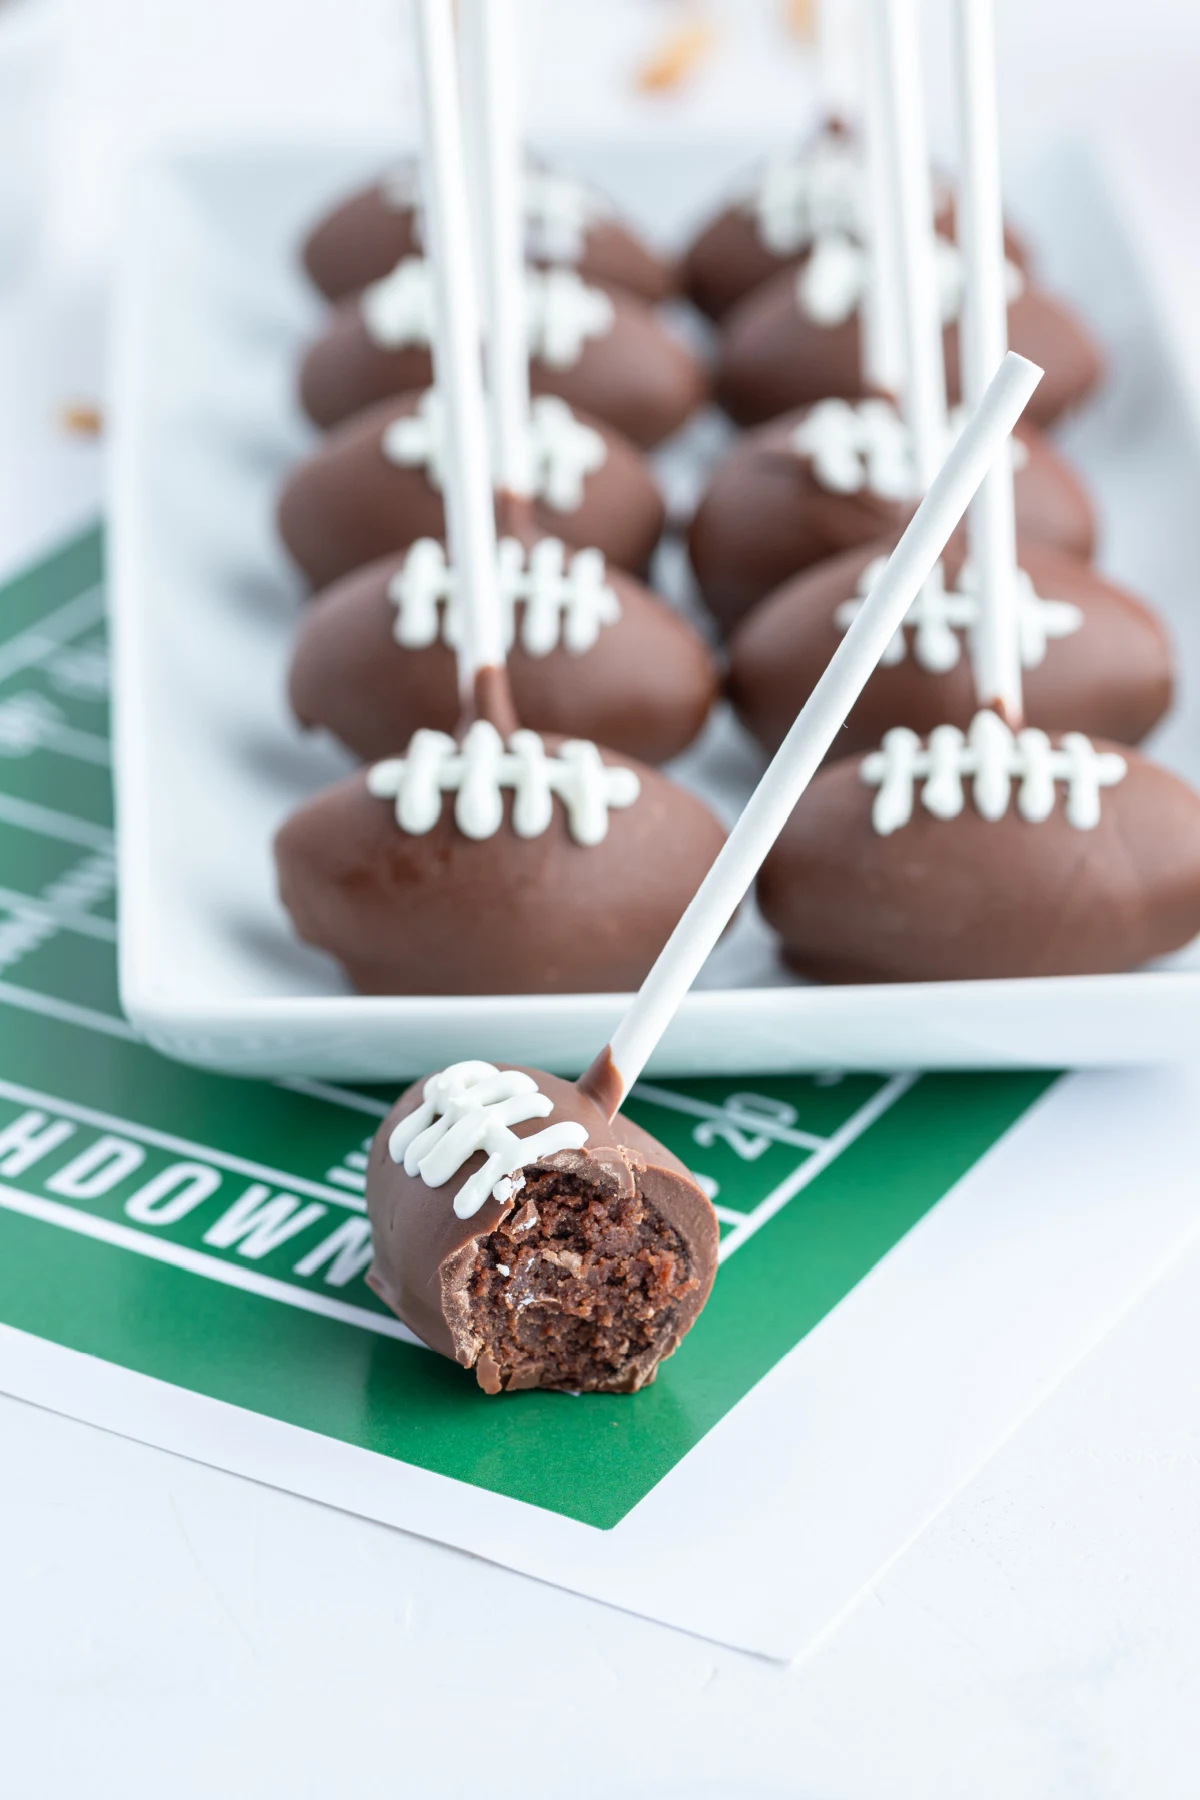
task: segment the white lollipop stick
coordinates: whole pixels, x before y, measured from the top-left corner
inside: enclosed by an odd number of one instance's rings
[[[898,243],[899,282],[905,351],[904,414],[912,438],[918,481],[925,492],[942,463],[947,439],[947,411],[943,339],[935,254],[934,206],[925,123],[917,21],[914,0],[874,0],[883,58],[886,138]]]
[[[819,0],[816,21],[817,73],[819,102],[825,118],[849,122],[859,110],[861,102],[858,75],[857,17],[858,7],[852,0]]]
[[[862,355],[864,383],[898,397],[904,386],[904,326],[900,303],[897,220],[892,200],[888,153],[886,75],[878,10],[872,5],[863,20],[865,42],[863,48],[865,105],[863,111],[864,167],[867,191],[868,275],[863,307]]]
[[[519,497],[532,493],[529,364],[526,330],[525,274],[517,19],[513,0],[462,0],[460,11],[464,53],[470,55],[480,116],[475,125],[478,155],[478,190],[482,214],[485,283],[488,315],[488,384],[491,400],[496,485]]]
[[[962,179],[959,196],[959,242],[964,254],[966,283],[960,342],[963,395],[968,406],[975,406],[1008,349],[1004,242],[996,90],[993,0],[956,0],[956,76],[962,145]],[[970,550],[980,605],[979,627],[973,638],[973,664],[980,705],[995,708],[1014,731],[1023,725],[1023,701],[1019,635],[1015,507],[1011,457],[997,457],[972,504],[969,515]]]
[[[436,378],[445,408],[448,444],[445,491],[451,558],[461,589],[465,630],[458,654],[459,688],[465,712],[473,709],[479,673],[505,665],[487,420],[480,352],[480,327],[466,170],[463,153],[452,0],[416,0],[416,33],[421,96],[423,214],[434,292],[433,352]]]
[[[1041,368],[1010,352],[941,469],[860,610],[751,797],[718,856],[638,992],[614,1036],[579,1084],[612,1116],[635,1081],[754,878],[957,525],[1041,377]]]

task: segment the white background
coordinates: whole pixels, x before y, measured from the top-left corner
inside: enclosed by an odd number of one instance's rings
[[[789,1669],[721,1650],[431,1546],[0,1399],[0,1793],[34,1797],[454,1795],[945,1797],[1193,1797],[1200,1782],[1200,1253],[1148,1297],[957,1500],[814,1659]],[[120,165],[147,133],[215,124],[242,133],[376,129],[410,104],[392,0],[88,0],[74,9],[41,262],[24,293],[0,294],[0,556],[36,534],[49,483],[86,484],[91,452],[61,448],[55,409],[98,389],[98,333],[91,292],[109,243]],[[1065,129],[1103,139],[1128,180],[1181,335],[1200,300],[1200,164],[1194,119],[1200,83],[1200,8],[1191,0],[1000,0],[1009,152],[1022,157]],[[777,51],[765,6],[726,0],[726,63],[666,106],[629,97],[629,67],[685,9],[660,0],[529,0],[539,22],[532,111],[545,135],[707,130],[768,140],[789,130],[802,78]]]

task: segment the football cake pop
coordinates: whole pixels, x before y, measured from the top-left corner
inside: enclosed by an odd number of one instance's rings
[[[663,301],[676,290],[677,270],[616,217],[605,198],[579,179],[529,162],[522,173],[522,202],[525,255],[534,266],[569,266],[586,282],[625,291],[651,304]],[[343,200],[313,228],[301,249],[307,275],[327,299],[340,302],[388,276],[403,260],[424,254],[416,164],[403,164]]]
[[[979,707],[966,728],[944,721],[923,736],[902,725],[887,731],[879,749],[842,759],[821,773],[761,867],[757,894],[763,915],[780,935],[784,959],[807,976],[833,981],[941,980],[1095,973],[1127,969],[1181,946],[1200,931],[1200,796],[1137,753],[1073,729],[1051,733],[1025,725],[1011,477],[1000,458],[976,498],[971,546],[980,610],[973,644]],[[973,282],[967,385],[974,386],[1003,336],[999,211],[990,20],[988,0],[956,0],[970,197],[967,226],[969,260],[991,274]],[[909,0],[881,0],[899,104],[911,103],[910,72],[916,25]],[[903,133],[911,164],[912,130]]]
[[[618,990],[636,985],[662,946],[724,838],[720,825],[699,800],[645,766],[578,738],[560,739],[517,728],[506,677],[486,414],[478,353],[479,331],[458,113],[450,0],[426,0],[420,14],[431,258],[436,277],[438,375],[444,397],[451,541],[463,627],[458,649],[462,718],[458,736],[419,729],[401,753],[321,793],[283,824],[275,845],[280,894],[300,937],[334,956],[360,991],[381,993],[490,993]],[[654,880],[631,879],[631,870],[654,863]]]
[[[843,756],[874,747],[889,728],[903,725],[922,736],[947,723],[966,731],[978,707],[972,655],[985,610],[974,568],[995,566],[988,532],[1002,534],[1000,580],[1015,582],[1016,640],[1022,664],[1025,720],[1047,731],[1072,731],[1136,744],[1166,712],[1172,693],[1171,654],[1165,630],[1154,614],[1074,556],[1033,542],[1021,544],[1018,567],[1011,555],[1013,506],[1011,469],[994,470],[970,515],[971,565],[961,541],[953,544],[925,587],[839,735],[837,752]],[[758,604],[737,627],[730,642],[729,694],[742,720],[769,750],[779,743],[887,557],[879,546],[862,546],[813,567]],[[977,397],[1006,346],[1002,251],[995,235],[979,243],[980,233],[995,232],[993,188],[998,157],[994,96],[959,95],[965,138],[959,212],[966,222],[969,263],[963,344],[963,385]],[[998,524],[991,518],[1000,483]],[[967,72],[958,58],[960,84]]]
[[[368,1281],[405,1324],[430,1348],[470,1369],[486,1394],[534,1388],[613,1393],[637,1391],[677,1347],[708,1297],[719,1258],[717,1223],[710,1202],[674,1157],[623,1117],[619,1110],[830,744],[848,707],[907,610],[987,462],[1029,393],[1036,372],[1014,358],[961,441],[804,710],[607,1044],[576,1084],[530,1068],[462,1060],[413,1085],[384,1121],[371,1147],[366,1189],[374,1255]]]

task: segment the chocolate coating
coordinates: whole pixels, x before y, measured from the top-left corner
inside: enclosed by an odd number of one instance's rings
[[[534,838],[517,838],[511,827],[512,792],[504,794],[504,825],[490,838],[470,840],[456,826],[450,798],[431,832],[413,836],[397,826],[393,802],[370,795],[363,772],[319,793],[287,820],[274,840],[280,895],[300,938],[336,957],[359,992],[401,994],[510,994],[631,990],[639,986],[725,839],[722,828],[701,801],[654,770],[604,748],[605,763],[635,767],[642,789],[634,805],[610,811],[607,837],[590,848],[574,842],[558,799],[549,829]]]
[[[1020,562],[1041,598],[1071,601],[1085,614],[1082,629],[1067,638],[1049,640],[1044,661],[1023,671],[1026,722],[1052,732],[1071,729],[1123,743],[1138,743],[1169,709],[1172,693],[1171,651],[1164,626],[1148,608],[1069,554],[1030,542],[1021,547]],[[886,543],[851,551],[818,566],[777,589],[743,619],[730,640],[729,695],[741,719],[770,752],[777,748],[844,636],[835,621],[838,605],[857,594],[861,574],[875,558],[893,547]],[[832,752],[839,757],[873,748],[889,728],[903,724],[924,736],[942,722],[966,728],[978,707],[966,648],[955,667],[945,672],[928,671],[913,657],[913,631],[906,630],[908,653],[902,662],[877,667],[839,734]],[[962,562],[961,539],[943,561],[948,586],[956,583]]]
[[[780,413],[831,396],[858,400],[873,391],[863,379],[860,321],[857,313],[835,327],[817,324],[800,309],[794,272],[785,271],[760,286],[731,309],[720,340],[715,396],[737,424],[754,426]],[[1047,426],[1081,402],[1097,384],[1103,369],[1099,352],[1077,318],[1063,304],[1029,283],[1008,308],[1009,346],[1046,370],[1024,415],[1033,424]],[[956,405],[960,398],[958,326],[952,323],[944,332],[948,397]]]
[[[412,207],[396,207],[386,198],[381,184],[375,183],[344,200],[313,228],[302,247],[302,262],[311,281],[330,300],[337,301],[361,291],[366,285],[389,274],[402,257],[423,253]],[[678,281],[672,263],[658,256],[627,227],[612,218],[593,222],[584,235],[582,254],[573,264],[584,278],[618,286],[650,302],[662,301],[674,291]]]
[[[522,1210],[523,1194],[504,1202],[489,1197],[472,1219],[458,1219],[453,1210],[453,1194],[483,1163],[482,1152],[472,1157],[445,1187],[433,1189],[392,1161],[387,1145],[394,1128],[422,1102],[424,1078],[404,1093],[378,1130],[369,1157],[366,1191],[375,1260],[366,1279],[383,1300],[430,1348],[468,1368],[476,1366],[479,1383],[492,1393],[509,1384],[510,1372],[493,1355],[483,1336],[484,1319],[471,1291],[472,1274],[491,1262],[485,1241]],[[609,1379],[596,1381],[592,1391],[630,1392],[652,1380],[659,1361],[674,1351],[708,1299],[716,1272],[719,1229],[711,1204],[683,1165],[671,1152],[619,1112],[611,1122],[574,1084],[540,1071],[528,1070],[555,1108],[549,1119],[535,1119],[512,1127],[517,1137],[527,1137],[551,1123],[579,1122],[589,1131],[586,1146],[527,1165],[526,1175],[556,1170],[609,1196],[638,1196],[682,1246],[693,1284],[663,1319],[652,1351],[613,1365]],[[541,1323],[536,1305],[524,1336],[536,1346]],[[552,1363],[542,1368],[537,1386],[559,1386]],[[536,1366],[523,1368],[519,1385],[532,1387]],[[539,1271],[515,1271],[523,1289]],[[603,1270],[594,1267],[594,1280],[603,1281]],[[620,1307],[619,1285],[612,1296]]]
[[[442,495],[419,466],[401,468],[383,455],[382,438],[391,421],[416,412],[421,395],[412,394],[380,403],[333,430],[317,452],[291,472],[278,501],[278,526],[286,549],[314,587],[321,588],[354,569],[409,545],[421,536],[444,537],[445,527]],[[580,414],[581,419],[604,437],[608,452],[602,467],[585,477],[582,504],[574,511],[558,511],[538,499],[530,509],[539,536],[558,536],[577,547],[597,546],[618,567],[637,570],[645,566],[666,519],[663,501],[646,464],[635,448],[611,428]]]
[[[737,442],[715,472],[694,517],[689,540],[691,562],[706,603],[726,632],[761,598],[797,572],[858,545],[898,536],[914,510],[913,504],[889,501],[867,491],[840,495],[822,487],[814,477],[811,460],[789,449],[792,434],[806,415],[802,409],[758,428]],[[1015,477],[1017,519],[1023,537],[1058,546],[1086,559],[1094,548],[1094,522],[1090,503],[1077,477],[1036,429],[1021,425],[1016,433],[1029,455]]]
[[[870,817],[876,790],[860,781],[860,757],[848,757],[827,767],[814,779],[760,872],[757,898],[766,919],[781,936],[784,957],[798,972],[830,982],[938,981],[1115,972],[1133,968],[1188,943],[1200,930],[1200,797],[1176,777],[1129,748],[1120,749],[1129,771],[1118,785],[1103,792],[1100,823],[1092,830],[1075,829],[1065,819],[1061,787],[1053,814],[1041,824],[1025,822],[1012,804],[1000,821],[984,821],[970,800],[955,819],[940,820],[916,803],[911,821],[887,837],[875,834]]]
[[[603,628],[591,649],[577,655],[558,645],[545,656],[532,656],[522,648],[519,626],[507,666],[517,715],[526,727],[551,734],[581,736],[653,765],[679,754],[701,730],[718,690],[715,660],[699,635],[666,604],[631,577],[613,569],[607,576],[620,601],[621,619]],[[303,725],[325,727],[358,756],[370,761],[401,752],[417,728],[454,731],[459,711],[455,656],[442,641],[419,649],[402,647],[395,639],[396,607],[387,595],[390,582],[405,560],[402,552],[354,572],[317,596],[306,614],[294,650],[288,689],[293,710]]]
[[[707,376],[698,359],[662,326],[648,305],[617,290],[608,291],[615,311],[612,329],[601,337],[587,339],[573,363],[560,367],[535,357],[529,362],[532,393],[558,395],[574,408],[605,420],[642,448],[651,448],[678,429],[707,398]],[[371,337],[356,299],[340,303],[322,336],[307,351],[300,372],[300,399],[306,413],[324,430],[385,398],[432,385],[432,353],[423,345],[384,349]]]

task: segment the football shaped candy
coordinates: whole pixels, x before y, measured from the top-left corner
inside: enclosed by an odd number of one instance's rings
[[[1012,734],[994,713],[981,712],[965,733],[947,724],[923,740],[903,727],[888,732],[879,750],[834,762],[816,776],[759,873],[758,900],[789,964],[803,975],[832,982],[938,981],[1085,974],[1128,970],[1185,945],[1200,931],[1200,797],[1176,777],[1134,751],[1071,732],[1050,736],[1031,728]]]
[[[279,500],[278,524],[286,548],[314,587],[320,588],[355,569],[425,537],[444,537],[443,486],[444,432],[440,395],[429,390],[381,403],[332,431],[316,453],[291,473]],[[665,514],[662,499],[644,460],[631,444],[610,428],[576,415],[558,398],[543,397],[533,403],[531,423],[535,492],[531,504],[506,503],[501,509],[500,530],[510,530],[529,513],[525,528],[540,536],[558,536],[579,547],[597,547],[616,566],[637,571],[645,565],[662,530]]]
[[[1152,612],[1083,562],[1062,551],[1030,542],[1020,552],[1019,626],[1026,722],[1052,732],[1073,729],[1123,743],[1138,743],[1168,710],[1172,692],[1171,653],[1165,629]],[[768,596],[743,619],[730,640],[729,694],[741,719],[768,750],[777,748],[855,616],[891,546],[856,549],[816,566]],[[940,574],[928,584],[840,731],[834,753],[843,757],[876,745],[889,728],[901,725],[925,735],[943,722],[966,728],[977,708],[969,645],[979,619],[970,570],[963,571],[961,541],[944,559]]]
[[[697,358],[662,326],[650,307],[619,290],[585,284],[573,269],[554,268],[526,274],[526,313],[532,392],[559,396],[571,406],[605,420],[642,448],[651,448],[679,428],[707,397],[707,378]],[[432,292],[429,269],[421,258],[407,258],[386,278],[338,306],[326,330],[305,355],[300,374],[300,397],[305,410],[318,427],[329,428],[383,398],[428,387],[433,380],[430,347]]]
[[[594,548],[570,553],[558,539],[540,539],[528,546],[510,537],[499,548],[510,684],[518,718],[535,731],[592,738],[642,762],[658,764],[680,753],[699,733],[717,694],[715,660],[697,633],[656,596],[627,574],[608,569]],[[399,751],[419,727],[452,732],[460,714],[455,652],[460,632],[453,578],[440,542],[422,538],[411,549],[362,568],[317,596],[305,616],[294,650],[289,687],[292,708],[303,725],[324,727],[366,761]]]
[[[830,396],[856,401],[872,391],[863,373],[860,299],[866,276],[866,255],[844,244],[836,250],[816,252],[800,274],[785,270],[741,301],[727,316],[721,338],[716,383],[716,399],[739,425],[750,426]],[[1100,380],[1101,362],[1097,349],[1073,313],[1010,267],[1009,274],[1018,289],[1007,310],[1010,347],[1044,367],[1045,375],[1028,408],[1028,421],[1045,427],[1084,399]],[[949,273],[943,296],[944,340],[949,398],[953,404],[960,398],[958,329],[961,271],[954,247],[940,239]]]
[[[388,1306],[428,1347],[472,1370],[486,1394],[537,1388],[572,1392],[631,1393],[653,1380],[659,1363],[676,1349],[708,1298],[716,1271],[719,1230],[712,1205],[678,1158],[619,1112],[611,1119],[574,1084],[537,1070],[474,1061],[455,1064],[407,1090],[380,1127],[369,1155],[366,1189],[374,1258],[367,1280]]]
[[[676,287],[675,269],[618,220],[602,197],[575,179],[530,165],[525,172],[523,192],[527,255],[534,264],[571,265],[585,280],[616,285],[651,303],[665,299]],[[412,166],[400,168],[341,202],[310,232],[302,251],[304,267],[316,287],[333,302],[351,296],[391,273],[403,258],[421,255],[424,247],[417,203],[417,172]]]
[[[726,632],[761,598],[796,572],[856,546],[896,538],[916,507],[917,489],[909,434],[888,401],[828,401],[761,426],[741,439],[718,466],[694,516],[689,539],[690,558],[705,601]],[[1086,559],[1092,553],[1095,529],[1090,503],[1076,476],[1035,429],[1020,426],[1015,436],[1017,522],[1024,538],[1056,545]]]
[[[327,788],[289,818],[274,842],[280,894],[300,938],[336,957],[359,992],[380,994],[503,994],[622,991],[639,985],[725,839],[719,823],[698,799],[657,772],[595,745],[518,730],[505,739],[488,719],[477,719],[459,742],[442,732],[418,731],[404,753]]]

